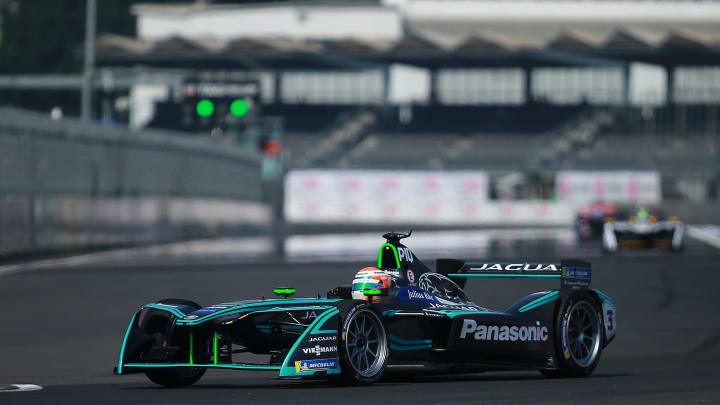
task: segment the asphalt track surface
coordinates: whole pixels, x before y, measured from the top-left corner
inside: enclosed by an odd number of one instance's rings
[[[296,286],[299,296],[312,296],[338,284],[347,284],[358,269],[376,260],[370,251],[366,262],[306,263],[283,263],[266,260],[254,263],[176,264],[161,266],[145,266],[140,263],[112,266],[81,265],[16,272],[0,276],[0,384],[42,384],[43,390],[28,392],[0,392],[0,404],[55,404],[100,403],[104,404],[275,403],[384,403],[393,400],[409,403],[720,403],[720,250],[690,239],[687,250],[680,254],[652,251],[630,252],[607,256],[586,247],[581,251],[593,261],[593,286],[612,296],[618,304],[618,337],[603,353],[597,370],[589,378],[548,380],[533,371],[436,376],[430,375],[390,375],[384,381],[369,387],[337,387],[321,381],[283,381],[268,372],[209,371],[199,383],[186,389],[166,389],[154,385],[142,375],[112,376],[124,330],[132,313],[146,302],[169,297],[190,298],[204,305],[267,294],[278,285]],[[478,304],[502,310],[517,299],[533,291],[556,288],[557,280],[471,280],[466,291]],[[559,252],[552,243],[518,243],[488,252],[492,255],[480,259],[511,258],[550,260],[572,252]]]

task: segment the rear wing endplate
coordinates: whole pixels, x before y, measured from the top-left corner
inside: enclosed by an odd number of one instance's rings
[[[591,263],[575,259],[563,260],[559,263],[542,263],[514,262],[510,263],[490,262],[466,262],[454,259],[437,259],[437,272],[457,280],[462,288],[468,278],[482,277],[491,278],[561,278],[561,289],[568,290],[579,290],[589,288],[591,277]]]

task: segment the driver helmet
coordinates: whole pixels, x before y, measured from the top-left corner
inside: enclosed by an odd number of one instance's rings
[[[369,300],[369,298],[363,294],[363,290],[374,289],[382,289],[389,288],[396,283],[394,283],[393,276],[376,267],[364,267],[356,274],[352,283],[352,298],[358,300]]]
[[[649,209],[643,204],[641,203],[636,205],[636,215],[637,219],[641,222],[645,222],[648,221],[650,214]]]

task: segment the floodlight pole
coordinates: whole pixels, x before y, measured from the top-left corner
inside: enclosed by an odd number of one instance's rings
[[[97,0],[87,0],[86,5],[85,45],[83,77],[81,96],[81,118],[83,122],[87,122],[91,120],[92,101],[92,84],[94,72],[95,54],[96,18],[97,4]]]

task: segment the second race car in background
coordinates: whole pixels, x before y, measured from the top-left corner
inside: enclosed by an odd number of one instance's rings
[[[579,209],[575,219],[575,227],[576,233],[579,239],[584,240],[596,238],[600,238],[603,233],[603,228],[606,221],[613,218],[617,215],[617,208],[616,204],[604,202],[597,202],[584,206]]]
[[[660,211],[639,205],[628,213],[623,215],[624,220],[607,219],[603,228],[603,250],[610,252],[616,252],[620,247],[627,248],[665,248],[675,251],[683,250],[684,243],[684,224],[676,217],[669,217],[665,219]]]

